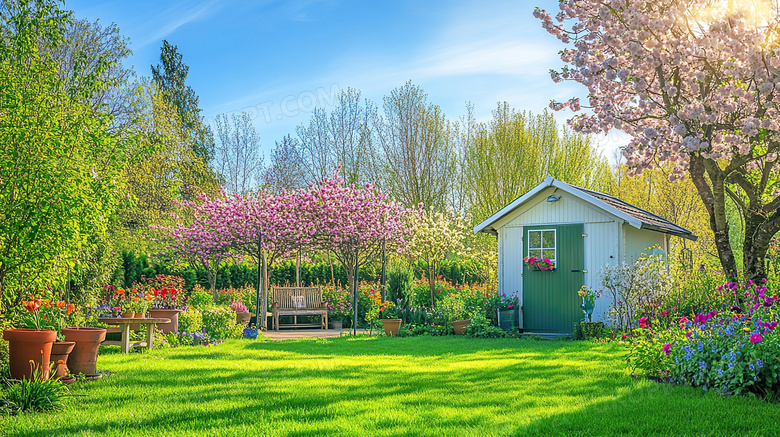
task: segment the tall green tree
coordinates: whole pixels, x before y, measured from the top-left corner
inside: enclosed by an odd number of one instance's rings
[[[463,166],[466,203],[473,221],[480,222],[532,188],[549,175],[565,182],[594,190],[610,192],[615,183],[608,161],[596,150],[589,137],[572,132],[568,127],[560,128],[551,114],[546,111],[538,115],[527,112],[518,112],[508,107],[507,102],[498,105],[490,122],[477,125],[467,148]]]
[[[90,102],[96,91],[104,88],[101,77],[105,64],[82,76],[79,83],[68,86],[61,74],[59,61],[51,55],[63,41],[72,15],[60,9],[56,2],[20,0],[0,4],[0,134],[0,292],[3,310],[19,301],[26,293],[40,285],[61,282],[65,279],[64,267],[70,265],[80,249],[91,244],[89,237],[106,231],[124,194],[123,171],[128,159],[127,144],[110,133],[111,115],[94,109]],[[39,50],[43,41],[52,50]]]
[[[189,144],[194,156],[200,163],[193,164],[192,171],[197,173],[198,185],[212,185],[216,179],[214,172],[207,166],[203,167],[201,163],[210,163],[214,157],[215,151],[214,137],[210,127],[204,122],[199,105],[199,99],[192,87],[186,84],[189,68],[183,61],[183,57],[178,51],[177,47],[164,40],[161,48],[160,63],[156,66],[151,67],[153,79],[159,89],[171,105],[175,108],[184,130],[187,135]]]

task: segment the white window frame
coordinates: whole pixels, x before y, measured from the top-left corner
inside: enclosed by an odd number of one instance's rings
[[[543,254],[544,250],[555,250],[556,258],[549,258],[554,264],[557,260],[557,229],[529,229],[526,236],[528,241],[527,252],[526,256],[530,257],[531,250],[540,250],[540,255]],[[554,233],[554,247],[544,247],[543,242],[543,234],[540,234],[540,247],[536,247],[532,248],[530,245],[530,232],[548,232],[550,231]]]

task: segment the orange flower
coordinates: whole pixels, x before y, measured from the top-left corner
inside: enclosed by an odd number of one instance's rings
[[[64,309],[66,307],[66,303],[63,301],[58,301],[57,304],[57,308],[62,309]]]
[[[67,315],[70,315],[75,309],[75,305],[73,304],[68,304],[67,307]]]
[[[39,299],[35,299],[33,300],[24,302],[24,305],[28,312],[34,312],[38,310],[39,309],[41,305],[41,301]]]
[[[132,300],[135,302],[141,301],[139,300],[141,299],[136,296],[132,296]]]

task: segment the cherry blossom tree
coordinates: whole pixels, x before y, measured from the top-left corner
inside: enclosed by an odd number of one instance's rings
[[[404,220],[407,211],[398,204],[389,200],[385,194],[370,184],[360,187],[345,184],[341,177],[336,175],[299,193],[295,202],[296,209],[301,212],[300,220],[305,224],[298,227],[309,234],[310,241],[314,246],[331,251],[347,272],[348,282],[352,289],[353,299],[353,330],[357,322],[357,278],[359,268],[371,259],[379,255],[384,244],[401,249],[403,245],[406,228]]]
[[[417,210],[407,216],[410,229],[406,254],[411,257],[425,261],[431,297],[431,307],[435,306],[435,285],[441,262],[447,254],[462,254],[466,250],[463,243],[466,237],[466,232],[463,217],[450,211],[444,212],[436,211],[431,207],[425,209],[421,203]]]
[[[231,249],[234,241],[233,234],[231,227],[235,219],[234,209],[231,198],[223,196],[212,199],[207,198],[206,195],[201,195],[193,202],[187,201],[175,204],[181,208],[180,214],[171,215],[177,222],[170,226],[149,226],[162,232],[162,240],[166,251],[163,255],[180,257],[192,266],[201,265],[205,268],[215,304],[217,302],[216,281],[218,270],[221,263],[232,255]]]
[[[267,302],[269,278],[268,267],[274,264],[276,260],[287,257],[290,253],[311,242],[311,229],[315,225],[302,214],[303,209],[300,203],[301,197],[298,193],[273,195],[264,191],[248,194],[246,197],[234,196],[228,206],[230,218],[228,224],[231,233],[232,247],[236,252],[249,257],[257,263],[261,280],[257,285],[261,301],[257,308],[258,315],[267,313]],[[259,325],[265,328],[266,318],[261,316]]]
[[[726,274],[733,277],[738,273],[734,252],[729,240],[730,222],[726,219],[727,199],[735,205],[742,215],[745,230],[742,245],[746,280],[764,277],[764,261],[771,239],[780,229],[780,193],[777,157],[780,140],[780,45],[777,2],[764,0],[746,2],[730,0],[580,0],[560,2],[560,11],[554,18],[543,9],[533,12],[545,29],[571,47],[561,51],[561,59],[569,65],[551,73],[554,81],[573,80],[588,87],[590,113],[575,116],[568,122],[582,133],[605,133],[614,127],[633,136],[624,152],[629,168],[637,173],[666,161],[674,163],[670,179],[690,178],[707,209],[720,261]],[[580,100],[575,98],[565,102],[551,102],[551,108],[580,110]]]

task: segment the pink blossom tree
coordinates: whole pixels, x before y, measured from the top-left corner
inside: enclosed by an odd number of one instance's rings
[[[299,195],[284,193],[275,196],[264,191],[249,194],[245,197],[234,196],[228,206],[229,226],[232,241],[231,245],[235,252],[249,257],[257,263],[259,271],[258,276],[258,294],[261,300],[257,309],[261,327],[266,328],[266,318],[259,315],[267,313],[267,305],[269,274],[269,268],[277,260],[288,256],[292,251],[310,243],[310,228],[314,225],[303,218]]]
[[[389,200],[386,195],[369,183],[363,187],[347,186],[339,176],[334,176],[297,194],[296,206],[301,213],[300,219],[304,224],[300,226],[301,230],[308,233],[311,244],[320,248],[330,250],[345,269],[352,290],[353,306],[353,331],[357,322],[357,310],[358,276],[359,268],[371,259],[380,255],[383,244],[401,249],[404,243],[406,210],[398,204]]]
[[[224,196],[209,200],[205,195],[201,195],[193,202],[185,201],[176,205],[180,207],[180,214],[172,216],[178,221],[172,226],[149,226],[161,231],[163,244],[166,251],[163,255],[180,257],[192,266],[202,265],[205,269],[215,304],[217,301],[216,280],[220,264],[232,255],[233,235],[231,228],[234,218],[231,212],[231,199]]]
[[[764,261],[771,239],[780,229],[780,181],[777,158],[780,141],[780,45],[777,2],[764,1],[740,2],[729,0],[580,0],[560,2],[560,13],[553,18],[546,11],[537,9],[534,13],[546,30],[571,47],[561,51],[561,59],[569,65],[551,73],[554,81],[572,80],[587,86],[589,113],[576,116],[568,121],[577,130],[584,133],[605,133],[614,127],[633,136],[624,153],[628,166],[635,174],[665,161],[674,163],[670,179],[690,177],[708,212],[720,261],[727,276],[736,277],[738,271],[733,249],[729,241],[730,224],[727,218],[727,198],[734,204],[742,216],[744,225],[743,253],[746,280],[765,277]],[[575,98],[565,102],[551,102],[551,108],[580,110],[580,100]]]

